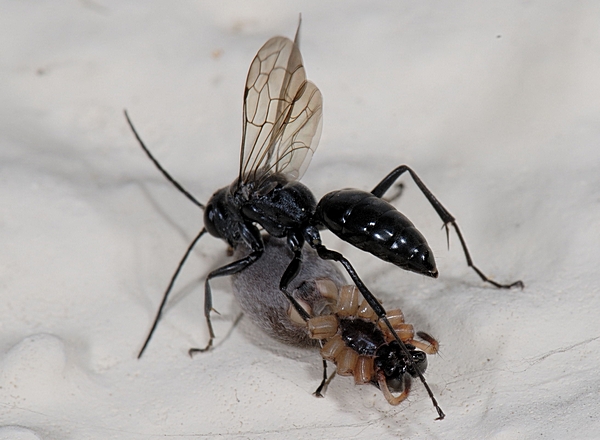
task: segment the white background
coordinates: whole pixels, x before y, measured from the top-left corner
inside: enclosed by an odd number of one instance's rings
[[[0,19],[0,407],[1,439],[82,439],[473,438],[594,438],[599,434],[600,344],[598,263],[600,259],[600,4],[596,1],[503,1],[290,2],[30,1],[2,1]],[[331,190],[349,186],[369,190],[395,166],[409,163],[458,220],[478,266],[499,281],[525,280],[525,290],[499,291],[484,285],[466,265],[455,235],[448,253],[440,220],[408,178],[398,207],[420,227],[434,249],[441,275],[437,281],[410,274],[324,235],[326,243],[348,255],[365,281],[389,305],[402,307],[409,322],[439,339],[442,353],[430,359],[427,379],[448,417],[440,422],[418,381],[408,401],[392,408],[373,386],[356,387],[348,377],[334,380],[324,400],[311,395],[321,375],[318,352],[285,347],[262,336],[247,319],[230,332],[237,310],[228,280],[214,282],[217,346],[213,352],[190,360],[186,350],[206,343],[201,281],[207,272],[228,261],[225,244],[211,238],[203,239],[185,269],[153,341],[141,361],[136,358],[163,291],[188,243],[202,226],[201,212],[167,183],[138,148],[121,112],[127,108],[141,135],[167,169],[202,201],[235,178],[238,166],[243,83],[251,60],[265,40],[279,34],[293,37],[300,11],[303,15],[301,46],[308,75],[324,95],[324,127],[320,146],[303,180],[319,197]]]

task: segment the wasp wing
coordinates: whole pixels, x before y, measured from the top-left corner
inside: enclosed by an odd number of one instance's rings
[[[321,129],[322,111],[322,95],[314,84],[306,80],[306,76],[297,42],[284,37],[274,37],[267,41],[259,51],[251,64],[247,77],[244,100],[244,122],[240,163],[239,183],[243,184],[252,181],[258,181],[273,173],[283,174],[290,180],[299,180],[307,168],[313,153],[317,147]]]

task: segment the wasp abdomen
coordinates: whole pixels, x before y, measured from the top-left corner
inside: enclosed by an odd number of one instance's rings
[[[390,262],[404,269],[434,277],[438,274],[433,254],[422,234],[418,231],[409,219],[397,210],[388,202],[367,192],[351,189],[345,189],[329,193],[323,197],[317,206],[315,215],[316,219],[343,240],[386,261]]]

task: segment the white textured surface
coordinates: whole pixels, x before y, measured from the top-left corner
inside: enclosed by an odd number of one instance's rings
[[[600,298],[598,262],[600,258],[600,4],[596,1],[501,2],[487,5],[476,1],[327,2],[146,2],[82,0],[78,2],[24,1],[3,2],[0,23],[0,415],[1,439],[316,438],[596,438],[599,431]],[[228,282],[215,282],[217,348],[212,353],[190,360],[185,351],[206,341],[201,280],[208,271],[227,261],[223,243],[207,238],[189,261],[159,329],[142,361],[135,359],[163,290],[187,244],[201,226],[201,213],[164,181],[136,145],[121,113],[126,107],[143,137],[168,170],[203,201],[237,174],[243,84],[250,61],[263,42],[278,33],[293,37],[299,12],[303,12],[302,49],[308,75],[324,92],[325,114],[322,143],[303,181],[319,196],[332,189],[349,186],[369,189],[396,164],[409,163],[458,219],[478,265],[499,280],[524,279],[525,291],[497,291],[482,284],[465,265],[456,238],[448,253],[439,220],[409,180],[399,205],[430,239],[442,276],[436,281],[409,274],[326,237],[326,242],[349,255],[367,284],[389,304],[401,306],[410,322],[441,340],[442,354],[431,360],[427,377],[448,417],[439,423],[422,387],[416,383],[409,402],[391,408],[374,387],[355,387],[348,378],[336,378],[324,400],[310,396],[321,375],[317,354],[271,343],[245,321],[225,339],[236,311]]]

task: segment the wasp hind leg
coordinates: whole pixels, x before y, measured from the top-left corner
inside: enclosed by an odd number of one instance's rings
[[[415,172],[405,164],[396,168],[383,179],[371,192],[375,196],[381,198],[393,184],[403,173],[408,172],[415,183],[432,206],[442,220],[446,231],[448,245],[449,247],[449,230],[448,225],[452,226],[456,232],[462,247],[468,266],[473,269],[482,280],[498,288],[507,289],[515,287],[524,288],[524,283],[520,280],[510,283],[505,284],[499,283],[490,278],[486,275],[474,264],[467,246],[456,220],[425,185]]]

